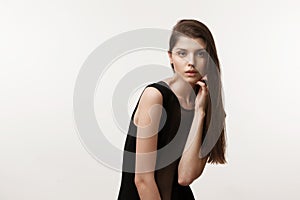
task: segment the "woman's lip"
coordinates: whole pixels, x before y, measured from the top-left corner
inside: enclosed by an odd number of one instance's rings
[[[196,71],[186,71],[186,73],[196,73]]]
[[[187,72],[185,73],[189,76],[195,76],[196,74],[196,72]]]

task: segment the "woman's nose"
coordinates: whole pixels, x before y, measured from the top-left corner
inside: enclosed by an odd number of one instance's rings
[[[194,67],[195,61],[194,55],[190,55],[188,56],[187,57],[187,61],[189,65],[193,65]]]

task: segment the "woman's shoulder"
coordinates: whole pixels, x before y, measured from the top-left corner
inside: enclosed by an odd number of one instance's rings
[[[147,86],[144,90],[141,96],[141,100],[147,100],[149,102],[160,102],[162,101],[163,95],[159,89],[152,84],[151,84]]]
[[[164,104],[166,103],[169,96],[170,96],[170,92],[168,88],[168,84],[166,83],[166,79],[165,79],[163,80],[162,80],[150,83],[145,87],[140,97],[140,102],[141,100],[144,105],[144,103],[149,104]]]
[[[150,87],[154,87],[155,88],[163,94],[167,92],[168,92],[169,88],[168,86],[169,84],[169,78],[165,79],[164,79],[154,82],[153,82],[147,85],[146,88]]]

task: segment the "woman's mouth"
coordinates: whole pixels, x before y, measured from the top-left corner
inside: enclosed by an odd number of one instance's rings
[[[187,75],[188,76],[195,76],[197,72],[198,71],[190,70],[185,72]]]

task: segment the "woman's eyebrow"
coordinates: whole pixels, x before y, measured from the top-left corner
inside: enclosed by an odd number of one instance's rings
[[[185,50],[186,51],[188,49],[181,48],[177,48],[174,50]],[[196,49],[196,51],[202,50],[206,50],[203,48],[199,48],[201,49]]]

